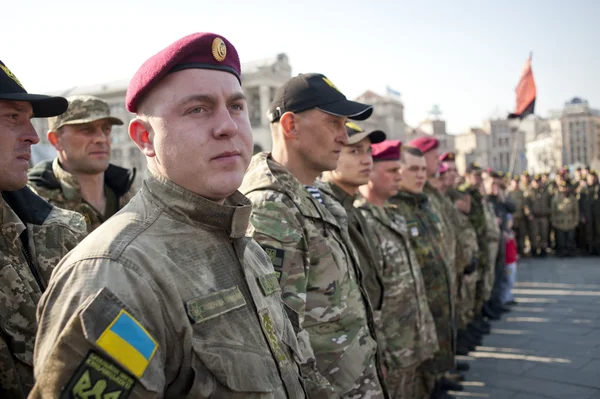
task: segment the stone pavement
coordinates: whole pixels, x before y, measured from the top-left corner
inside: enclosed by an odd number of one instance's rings
[[[458,358],[468,362],[472,369],[466,373],[465,391],[451,393],[457,398],[534,399],[552,398],[583,399],[600,399],[600,258],[572,258],[560,259],[551,257],[544,259],[525,259],[520,263],[518,273],[518,284],[514,292],[518,304],[499,321],[492,322],[492,334],[485,337],[483,344],[467,356]]]

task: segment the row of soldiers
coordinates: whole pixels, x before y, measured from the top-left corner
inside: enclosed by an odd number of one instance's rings
[[[469,352],[491,331],[489,321],[508,309],[497,297],[505,216],[515,210],[501,190],[501,177],[494,173],[484,178],[478,164],[469,165],[465,184],[459,187],[453,153],[438,154],[439,141],[427,136],[403,145],[380,131],[366,132],[352,122],[369,119],[374,107],[350,100],[323,74],[299,74],[277,90],[269,109],[273,151],[252,156],[252,134],[241,83],[241,67],[235,46],[215,33],[196,33],[180,39],[148,59],[134,75],[127,90],[126,107],[134,116],[128,127],[129,136],[146,157],[150,174],[137,194],[130,192],[135,173],[109,164],[111,125],[122,124],[103,101],[89,96],[62,98],[28,94],[13,73],[0,62],[0,111],[3,146],[0,173],[3,272],[0,347],[0,396],[14,398],[153,397],[228,398],[448,398],[469,365],[456,362],[455,355]],[[39,141],[29,119],[50,116],[48,138],[57,150],[57,158],[27,171],[31,145]]]
[[[597,173],[588,167],[576,169],[572,178],[566,166],[555,174],[555,178],[551,180],[548,174],[537,174],[532,177],[527,173],[510,179],[508,195],[517,208],[514,218],[514,227],[521,256],[545,257],[554,248],[557,256],[573,256],[577,254],[600,255],[600,188]],[[530,252],[526,253],[526,241],[529,242]]]

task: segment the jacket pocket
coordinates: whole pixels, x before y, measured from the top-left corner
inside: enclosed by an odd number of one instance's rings
[[[323,374],[337,388],[343,393],[350,391],[359,377],[360,377],[370,362],[374,362],[375,353],[377,349],[377,345],[375,341],[369,334],[367,330],[363,327],[360,332],[356,336],[353,341],[339,358],[327,368]]]
[[[263,354],[240,347],[220,345],[213,343],[209,345],[194,339],[193,346],[197,359],[194,360],[194,367],[197,374],[201,371],[202,366],[208,370],[217,381],[216,393],[222,391],[223,395],[213,395],[217,397],[227,397],[226,392],[245,393],[262,393],[266,394],[274,392],[281,383],[279,379],[279,373],[270,354]]]

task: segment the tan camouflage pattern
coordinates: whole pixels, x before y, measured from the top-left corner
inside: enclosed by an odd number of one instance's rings
[[[82,215],[86,221],[88,233],[90,233],[101,225],[106,219],[103,214],[82,198],[80,186],[76,178],[71,174],[62,168],[57,159],[52,162],[52,168],[54,175],[61,185],[61,189],[50,189],[30,183],[30,188],[43,198],[55,206],[64,209],[74,211]],[[125,206],[135,194],[133,186],[126,194],[119,199],[119,209]]]
[[[548,247],[548,239],[549,219],[551,211],[550,203],[551,199],[551,195],[545,187],[542,186],[538,188],[532,187],[525,192],[525,202],[524,211],[526,215],[532,215],[533,219],[530,224],[530,237],[532,250],[546,250]]]
[[[383,264],[379,272],[384,285],[384,299],[382,305],[381,321],[378,325],[378,341],[381,345],[388,376],[392,371],[418,365],[423,361],[432,357],[439,348],[435,324],[429,306],[421,269],[411,243],[405,219],[397,213],[396,206],[389,204],[384,207],[380,207],[370,204],[362,198],[354,203],[361,211],[383,260]],[[395,381],[390,382],[386,380],[390,393],[396,391]]]
[[[434,209],[430,206],[428,196],[424,194],[415,194],[404,191],[400,191],[397,195],[391,198],[390,202],[397,206],[396,210],[398,214],[404,217],[406,221],[412,247],[415,252],[422,274],[430,309],[434,319],[440,349],[433,358],[422,363],[422,367],[434,373],[441,373],[454,367],[455,344],[454,311],[454,301],[451,284],[450,269],[445,263],[447,257],[443,256],[444,247],[443,242],[445,233],[443,224]]]
[[[72,96],[67,98],[69,104],[66,112],[58,116],[48,118],[49,131],[57,131],[61,127],[68,124],[75,124],[86,123],[107,118],[113,125],[124,125],[120,119],[110,115],[110,109],[108,103],[97,97],[85,95]]]
[[[563,231],[575,229],[579,223],[580,219],[580,213],[579,204],[576,195],[559,192],[553,196],[551,207],[551,220],[552,226],[556,229],[563,230]]]
[[[0,397],[20,399],[26,397],[33,384],[33,362],[34,340],[37,328],[36,317],[36,307],[42,293],[47,285],[53,270],[63,256],[77,245],[87,232],[82,217],[76,213],[54,208],[50,213],[42,225],[24,224],[0,196],[0,227],[1,231],[0,246],[0,290],[1,294],[0,305],[1,328],[0,341]],[[42,285],[39,285],[25,258],[19,236],[26,228],[28,232],[31,257]]]
[[[158,344],[156,352],[131,392],[131,397],[142,398],[305,398],[299,371],[299,350],[292,326],[284,311],[279,290],[265,289],[262,281],[274,272],[270,260],[255,241],[245,235],[249,222],[251,203],[237,191],[221,205],[203,198],[161,177],[151,176],[124,210],[99,227],[58,265],[39,306],[40,325],[34,355],[36,383],[31,398],[56,398],[69,380],[88,351],[98,347],[97,339],[124,308],[145,328]],[[201,302],[217,293],[228,292],[236,289],[241,304],[234,306],[228,300]],[[189,310],[193,303],[202,304],[198,311],[220,310],[205,317],[193,318]],[[89,397],[101,397],[98,393],[89,392]]]
[[[268,153],[259,153],[254,156],[240,190],[249,197],[253,205],[249,234],[264,248],[273,254],[275,270],[279,272],[282,296],[304,352],[305,361],[302,366],[307,391],[310,397],[364,397],[376,398],[385,397],[384,388],[372,370],[379,367],[376,360],[377,345],[375,337],[375,328],[369,302],[358,278],[358,263],[357,256],[350,242],[345,210],[337,201],[322,192],[324,205],[315,200],[301,183],[281,165],[271,160]]]
[[[500,226],[497,220],[493,204],[486,201],[484,204],[484,212],[486,224],[487,237],[488,243],[489,265],[483,276],[483,297],[485,301],[490,298],[492,292],[495,279],[495,269],[496,259],[498,254],[501,236],[501,231]]]

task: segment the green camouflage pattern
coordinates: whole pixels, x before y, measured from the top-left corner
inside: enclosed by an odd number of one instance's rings
[[[575,229],[579,223],[580,219],[580,211],[577,197],[573,194],[570,194],[559,192],[553,196],[551,207],[551,223],[554,228],[565,231]]]
[[[35,335],[37,330],[36,313],[36,306],[49,281],[53,270],[63,256],[77,245],[86,233],[86,227],[81,215],[54,207],[41,225],[29,224],[25,225],[5,201],[0,196],[0,227],[1,231],[0,252],[1,263],[0,274],[0,316],[2,320],[0,339],[0,397],[20,399],[26,397],[33,384],[33,356]],[[35,272],[39,278],[38,282],[24,255],[23,246],[19,237],[26,229],[28,233],[29,249]]]
[[[259,153],[254,156],[240,189],[252,201],[253,207],[250,226],[248,232],[271,256],[275,270],[279,273],[283,299],[303,350],[304,360],[302,368],[309,396],[326,398],[361,391],[356,397],[384,398],[385,392],[379,378],[366,378],[376,369],[379,376],[379,365],[376,359],[377,347],[373,317],[369,302],[359,280],[358,257],[349,239],[346,212],[339,202],[322,192],[324,204],[319,203],[292,174],[281,165],[271,160],[268,153]],[[357,388],[357,381],[363,386]]]
[[[490,298],[492,292],[495,279],[495,270],[496,260],[498,255],[501,237],[501,229],[496,216],[493,204],[485,200],[484,205],[484,212],[486,224],[489,266],[485,270],[485,274],[483,274],[483,299],[486,300]]]
[[[530,187],[525,193],[525,203],[524,210],[525,214],[533,216],[533,219],[530,224],[530,237],[532,250],[540,250],[545,251],[548,247],[548,240],[549,236],[548,232],[549,228],[549,219],[551,211],[551,202],[552,196],[545,187],[541,186],[537,188]]]
[[[586,220],[582,225],[584,235],[585,243],[589,250],[592,249],[600,250],[600,185],[596,183],[592,185],[588,185],[578,194],[579,200],[580,216]]]
[[[54,175],[61,185],[61,188],[51,189],[34,184],[30,182],[30,188],[43,198],[55,206],[82,214],[85,219],[87,226],[88,233],[92,232],[104,222],[106,218],[90,204],[82,198],[80,186],[76,178],[61,167],[57,158],[52,163],[52,170]],[[126,194],[119,199],[118,209],[120,209],[126,205],[135,194],[133,186]]]
[[[429,306],[421,269],[411,244],[406,221],[398,212],[395,205],[389,204],[384,207],[369,204],[363,197],[354,203],[361,212],[383,260],[379,273],[384,284],[384,299],[382,305],[380,322],[378,324],[378,341],[381,345],[388,374],[393,370],[414,366],[432,357],[439,348],[435,324]],[[391,393],[397,389],[393,383],[387,383]]]
[[[107,102],[97,97],[86,95],[75,95],[67,98],[69,104],[67,111],[58,116],[48,118],[49,131],[55,131],[68,124],[78,124],[91,122],[102,119],[108,119],[112,124],[119,125],[123,125],[123,121],[110,115],[110,108]]]
[[[411,243],[422,271],[423,279],[430,309],[434,319],[440,349],[432,360],[427,360],[424,367],[436,373],[441,373],[454,367],[454,339],[455,335],[454,326],[454,307],[450,274],[449,269],[445,262],[446,258],[441,254],[444,250],[443,242],[444,238],[443,224],[429,204],[427,194],[416,194],[400,191],[397,195],[391,198],[390,202],[397,206],[396,210],[398,214],[404,217],[406,221]]]
[[[40,322],[34,355],[35,386],[30,399],[68,397],[103,398],[125,398],[124,391],[108,391],[106,383],[84,384],[78,394],[63,390],[80,369],[84,356],[91,350],[101,351],[107,363],[99,372],[107,376],[116,365],[131,373],[131,398],[305,399],[300,372],[300,351],[291,323],[286,315],[270,259],[255,241],[246,236],[251,210],[250,201],[239,192],[234,192],[221,204],[202,197],[154,173],[143,182],[141,190],[123,210],[105,222],[64,258],[56,268],[48,288],[40,300],[38,313]],[[101,344],[100,338],[122,311],[127,311],[155,342],[154,351],[141,371],[134,372],[115,350]]]

